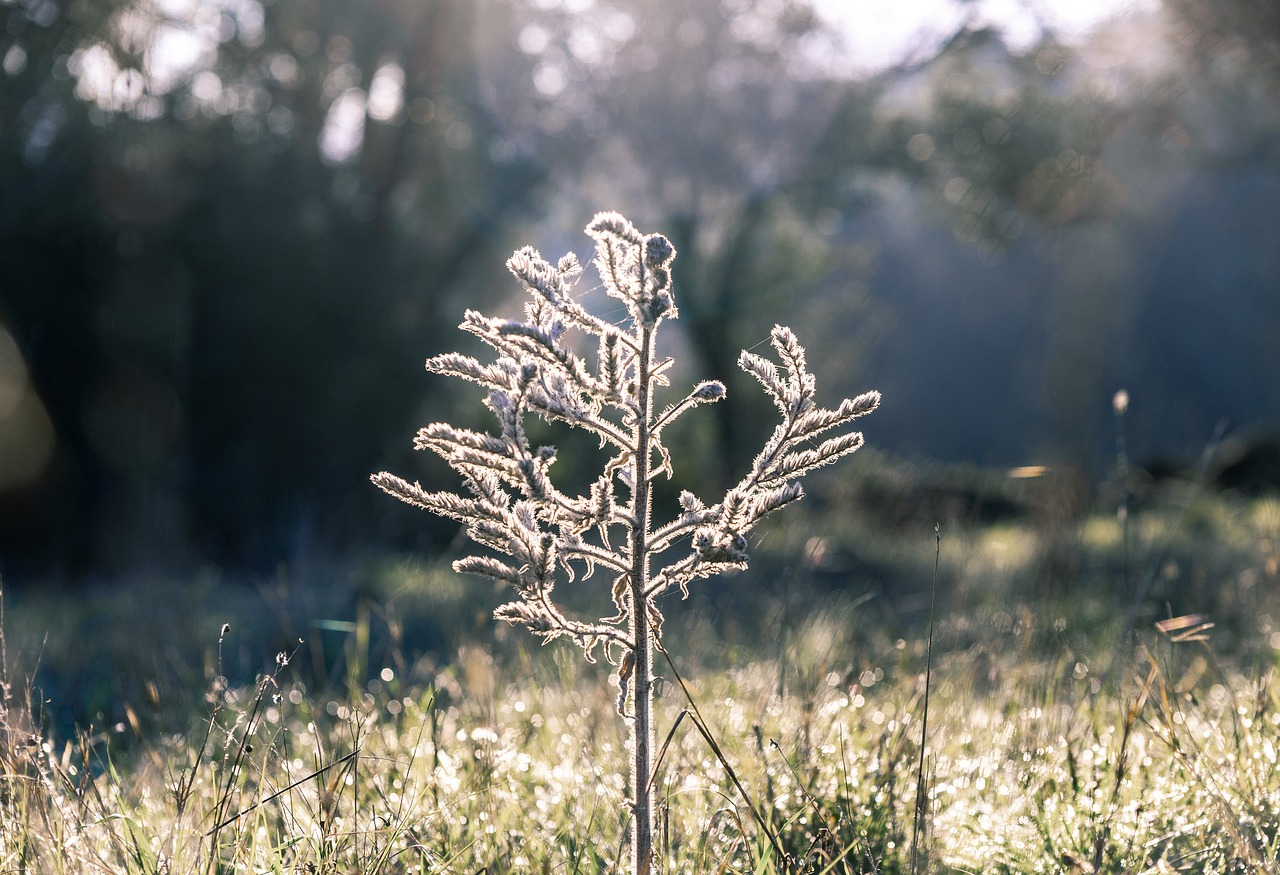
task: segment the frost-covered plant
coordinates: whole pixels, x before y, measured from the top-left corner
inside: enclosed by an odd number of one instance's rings
[[[462,476],[467,493],[431,492],[386,472],[373,475],[373,483],[397,498],[463,524],[472,540],[507,559],[478,554],[455,561],[454,568],[511,583],[518,597],[494,611],[497,619],[525,626],[546,641],[568,637],[592,663],[598,651],[619,669],[619,709],[631,729],[632,873],[651,872],[653,807],[650,781],[653,762],[652,656],[664,622],[658,599],[673,589],[687,597],[689,582],[747,566],[747,533],[767,514],[802,497],[798,478],[861,447],[863,436],[845,427],[878,405],[879,394],[871,391],[826,410],[815,402],[815,380],[806,367],[805,352],[790,329],[776,326],[770,338],[782,366],[744,350],[738,364],[763,384],[783,417],[746,475],[710,507],[690,492],[681,493],[679,513],[660,525],[653,522],[652,483],[673,471],[663,432],[688,409],[725,397],[721,382],[703,381],[677,402],[658,409],[654,399],[674,362],[655,357],[655,335],[662,320],[677,317],[670,270],[676,253],[666,236],[641,233],[620,214],[600,213],[585,230],[596,243],[596,262],[606,293],[624,303],[628,318],[618,326],[589,313],[570,292],[582,269],[571,253],[554,266],[529,247],[515,252],[506,264],[530,294],[523,321],[495,319],[467,310],[461,328],[478,336],[499,354],[491,365],[455,352],[430,358],[426,369],[478,383],[488,391],[486,403],[501,427],[495,435],[434,422],[418,432],[415,447],[434,451]],[[549,477],[557,449],[531,446],[524,425],[529,414],[591,432],[613,455],[586,495],[569,495]],[[553,598],[557,579],[572,583],[581,569],[584,579],[601,570],[612,581],[613,616],[585,620],[568,616]],[[598,343],[593,360],[565,342],[571,329]]]

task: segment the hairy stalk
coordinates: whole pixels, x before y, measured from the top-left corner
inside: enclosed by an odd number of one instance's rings
[[[435,422],[418,431],[415,447],[436,452],[462,477],[467,493],[431,492],[386,472],[373,475],[373,483],[397,498],[463,524],[470,538],[489,552],[456,560],[454,569],[502,580],[516,589],[516,599],[496,609],[495,618],[526,627],[545,641],[567,637],[593,662],[598,652],[618,668],[618,711],[631,727],[631,875],[648,875],[653,869],[653,651],[660,644],[663,617],[658,600],[674,589],[686,597],[691,581],[747,567],[747,534],[764,516],[804,496],[798,478],[860,448],[863,438],[847,426],[879,405],[879,393],[868,392],[826,410],[816,403],[816,381],[807,369],[804,350],[790,329],[776,325],[769,337],[780,364],[744,350],[738,364],[765,386],[782,418],[747,474],[713,506],[684,491],[674,518],[654,526],[652,483],[657,476],[674,474],[662,432],[689,409],[724,398],[722,383],[702,381],[679,400],[656,413],[655,401],[673,362],[655,358],[658,325],[677,316],[670,274],[676,251],[662,234],[644,235],[617,213],[600,213],[586,229],[596,243],[596,264],[606,293],[624,303],[629,317],[621,327],[592,315],[570,292],[582,269],[572,254],[553,265],[529,247],[515,252],[507,266],[531,296],[524,321],[494,319],[468,310],[461,325],[499,353],[491,365],[461,354],[443,354],[427,361],[428,370],[477,383],[487,391],[486,405],[498,420],[498,432],[490,435]],[[589,432],[614,455],[585,495],[561,492],[549,475],[557,449],[531,446],[524,425],[530,415]],[[600,569],[610,578],[614,615],[594,620],[569,617],[555,601],[556,583],[588,579]],[[564,342],[570,329],[597,340],[594,362]]]
[[[654,337],[652,329],[646,328],[642,332],[641,352],[638,363],[638,403],[641,413],[637,420],[633,472],[635,488],[633,513],[636,522],[631,531],[631,585],[630,590],[633,714],[632,732],[633,760],[630,789],[634,806],[632,837],[632,871],[638,875],[649,875],[652,859],[653,793],[649,790],[653,741],[652,714],[652,635],[645,593],[649,585],[649,547],[651,516],[650,462],[652,401],[650,364]]]

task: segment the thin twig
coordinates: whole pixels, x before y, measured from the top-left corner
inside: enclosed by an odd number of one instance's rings
[[[204,834],[207,837],[224,828],[243,816],[270,802],[301,785],[351,760],[359,755],[361,749],[357,748],[339,759],[317,770],[243,809],[223,821]]]
[[[923,704],[923,710],[914,823],[911,849],[912,867],[913,874],[919,872],[919,844],[922,822],[927,812],[927,790],[924,772],[931,683],[932,653],[936,605],[937,580],[940,557],[940,524],[935,523],[935,565],[931,588],[931,599],[926,664],[926,674]]]
[[[691,718],[715,755],[725,769],[727,774],[750,811],[758,826],[764,833],[785,869],[790,859],[778,843],[776,838],[750,798],[735,772],[712,735],[694,699],[683,678],[678,671],[665,648],[660,646],[656,649],[662,654],[691,706]]]

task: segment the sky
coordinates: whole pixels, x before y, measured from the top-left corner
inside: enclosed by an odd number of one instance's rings
[[[1159,0],[974,0],[968,3],[947,0],[813,0],[820,14],[839,28],[848,42],[853,64],[861,71],[874,72],[919,55],[927,54],[954,31],[965,16],[972,16],[974,26],[992,26],[1000,30],[1011,47],[1016,48],[1032,44],[1046,27],[1068,41],[1081,36],[1103,20],[1128,11],[1156,7]]]
[[[1157,0],[909,0],[812,0],[821,15],[839,28],[850,52],[840,66],[850,63],[857,72],[871,74],[917,57],[927,57],[969,15],[972,26],[994,26],[1014,49],[1033,43],[1046,28],[1069,40],[1087,33],[1095,24],[1126,10],[1155,7]],[[135,116],[157,115],[163,104],[146,94],[165,94],[196,70],[212,62],[218,43],[231,34],[226,30],[232,21],[242,40],[261,39],[264,12],[258,0],[159,0],[148,10],[144,4],[123,14],[120,24],[128,38],[146,52],[147,88],[140,77],[119,69],[108,51],[99,45],[80,50],[71,62],[80,84],[80,96],[112,109],[129,109]],[[562,6],[570,10],[591,8],[594,0],[528,0],[542,6]],[[220,93],[219,83],[206,82],[205,92]]]
[[[156,117],[163,112],[162,96],[191,76],[192,94],[206,113],[224,115],[235,112],[237,98],[252,99],[223,88],[215,73],[205,69],[215,58],[218,44],[235,34],[251,44],[262,39],[264,12],[259,0],[158,0],[126,9],[118,23],[128,44],[145,52],[145,76],[120,68],[105,46],[82,47],[69,62],[81,96],[113,111],[126,110],[138,118]],[[1016,49],[1035,43],[1046,30],[1068,41],[1081,37],[1106,19],[1129,10],[1153,7],[1157,0],[863,0],[812,0],[820,15],[837,27],[848,50],[834,58],[841,72],[870,76],[891,66],[933,56],[942,41],[955,34],[966,19],[970,27],[992,26],[1001,31],[1007,44]],[[385,121],[399,113],[403,71],[393,64],[376,72],[368,91],[351,84],[333,104],[320,142],[325,159],[338,165],[350,160],[360,151],[366,115]],[[560,6],[571,12],[590,10],[595,0],[526,0],[542,7]]]

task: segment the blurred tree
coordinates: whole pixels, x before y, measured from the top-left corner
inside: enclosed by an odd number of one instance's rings
[[[731,393],[684,435],[723,482],[745,465],[766,401],[734,366],[738,350],[765,341],[771,324],[803,308],[805,342],[856,390],[881,347],[914,333],[910,354],[895,349],[891,372],[911,377],[889,400],[876,429],[893,428],[897,396],[945,417],[974,419],[967,435],[935,436],[928,450],[981,459],[983,419],[1008,401],[1009,361],[1035,345],[1016,387],[1065,443],[1088,443],[1090,399],[1109,399],[1115,372],[1171,373],[1124,346],[1141,321],[1204,311],[1198,292],[1167,298],[1138,284],[1166,268],[1139,268],[1175,204],[1186,239],[1223,240],[1180,185],[1213,167],[1203,186],[1274,175],[1274,77],[1259,86],[1241,49],[1183,69],[1160,58],[1163,17],[1113,25],[1070,45],[1046,33],[1011,50],[1001,34],[958,20],[951,39],[875,75],[858,72],[836,33],[802,0],[610,0],[516,3],[509,0],[75,0],[0,0],[0,328],[0,453],[0,494],[0,552],[9,571],[24,556],[68,568],[198,559],[260,565],[383,539],[407,543],[419,522],[376,500],[364,484],[368,470],[408,466],[405,436],[449,398],[410,364],[448,345],[462,307],[514,290],[500,266],[535,206],[548,249],[559,249],[595,210],[615,206],[675,238],[684,338],[698,357],[695,376],[725,380]],[[1230,255],[1203,283],[1248,289],[1245,304],[1266,315],[1267,258]],[[921,402],[949,352],[992,391],[980,408],[953,390],[937,408]],[[1006,256],[1016,263],[999,282],[977,290],[959,280]],[[1231,238],[1265,248],[1267,224],[1258,220]],[[1215,210],[1256,202],[1228,185]],[[1030,441],[1012,428],[1004,452]],[[1258,405],[1238,392],[1236,410]]]
[[[843,199],[796,196],[810,157],[852,91],[864,96],[874,89],[833,77],[821,64],[837,39],[805,2],[780,3],[610,0],[606,2],[518,8],[517,47],[534,61],[531,75],[520,82],[507,68],[490,67],[488,79],[504,83],[490,98],[511,134],[577,202],[595,208],[616,205],[670,235],[679,253],[675,274],[681,289],[679,323],[700,362],[698,377],[713,377],[729,384],[728,399],[704,415],[713,425],[704,467],[721,486],[733,480],[760,439],[749,424],[761,421],[767,403],[735,366],[739,350],[762,342],[795,301],[826,280],[854,277],[860,267],[849,249],[835,245]],[[860,144],[873,134],[865,128],[847,130]],[[813,216],[823,209],[829,210],[818,231]],[[806,189],[812,196],[823,184],[817,181]]]
[[[927,408],[956,424],[921,449],[1015,463],[1022,452],[1084,464],[1097,473],[1106,463],[1114,437],[1107,399],[1121,386],[1143,399],[1129,415],[1137,447],[1151,457],[1193,459],[1223,417],[1234,424],[1274,420],[1280,384],[1240,378],[1274,356],[1280,329],[1274,286],[1276,238],[1264,204],[1276,187],[1275,79],[1262,76],[1242,52],[1197,58],[1160,9],[1107,21],[1085,40],[1067,47],[1049,38],[1013,54],[986,32],[963,34],[939,55],[886,90],[905,109],[897,138],[909,159],[923,162],[921,192],[935,215],[948,215],[957,235],[991,257],[1010,258],[1001,273],[963,262],[915,227],[902,235],[893,279],[904,291],[928,283],[950,295],[903,291],[894,309],[917,325],[897,342],[923,338],[953,361],[963,361],[970,390],[961,404],[949,390]],[[876,382],[888,397],[927,398],[941,371],[933,358],[900,369],[918,374],[909,387]],[[975,410],[999,411],[1001,428],[984,437]],[[1002,394],[985,392],[1015,371],[1029,377]],[[998,446],[1009,433],[1018,437],[989,458],[978,454],[979,441]],[[1015,298],[998,290],[1011,280],[1023,287]],[[901,427],[922,434],[919,416]],[[894,428],[892,403],[881,427]]]
[[[1179,42],[1192,50],[1191,55],[1204,67],[1243,52],[1253,63],[1268,71],[1271,77],[1280,77],[1280,6],[1269,0],[1165,0],[1164,7],[1169,10],[1180,27]]]
[[[747,463],[764,403],[735,366],[738,350],[760,343],[772,323],[801,304],[813,312],[811,346],[841,360],[850,383],[869,343],[891,317],[894,289],[871,293],[880,234],[852,236],[859,215],[905,190],[920,193],[961,238],[995,255],[1030,222],[1054,227],[1105,211],[1108,188],[1095,163],[1105,127],[1094,106],[1061,85],[1070,50],[1047,37],[1024,53],[1014,53],[993,30],[969,30],[963,19],[937,49],[873,76],[855,76],[837,34],[805,2],[724,2],[610,0],[588,4],[540,4],[519,8],[516,43],[535,63],[524,83],[493,70],[495,114],[559,184],[590,205],[618,204],[669,232],[680,254],[681,324],[702,361],[700,373],[726,382],[729,398],[716,407],[709,462],[723,482]]]
[[[317,548],[305,538],[323,538],[323,551],[365,541],[374,509],[360,483],[393,442],[400,447],[423,393],[435,388],[409,365],[430,350],[439,334],[451,335],[457,308],[443,306],[463,292],[471,270],[499,271],[507,249],[502,227],[526,208],[541,175],[507,147],[478,106],[470,52],[473,6],[458,2],[376,4],[367,8],[336,2],[325,4],[279,3],[267,8],[265,32],[272,37],[239,62],[252,81],[272,71],[268,109],[254,116],[269,147],[255,150],[231,147],[239,134],[235,118],[221,124],[224,150],[203,169],[203,197],[194,201],[180,249],[189,261],[206,313],[197,338],[203,383],[193,387],[194,499],[204,518],[239,536],[247,501],[272,540],[255,548],[259,557]],[[297,535],[304,543],[279,543]]]
[[[96,305],[102,293],[98,267],[112,252],[111,234],[97,207],[94,186],[93,126],[88,106],[77,98],[69,61],[82,40],[103,32],[120,3],[78,3],[64,14],[55,3],[26,2],[0,4],[0,202],[0,260],[4,278],[0,286],[0,321],[13,336],[22,374],[50,422],[51,431],[29,437],[44,444],[31,456],[43,462],[7,486],[0,500],[0,552],[9,564],[37,543],[50,559],[83,563],[90,552],[87,538],[68,537],[73,532],[87,532],[98,508],[88,497],[99,479],[99,467],[93,463],[85,412],[98,385]],[[12,418],[20,409],[5,409],[4,431],[32,434]],[[53,530],[67,535],[56,546],[46,541]]]
[[[934,59],[897,77],[886,103],[902,103],[891,123],[890,146],[903,164],[914,164],[923,189],[932,196],[932,211],[949,219],[959,238],[995,255],[1017,237],[1029,222],[1042,227],[1055,227],[1105,215],[1112,209],[1114,196],[1105,173],[1099,171],[1098,158],[1115,114],[1108,102],[1069,81],[1073,51],[1048,37],[1021,54],[1011,51],[996,31],[984,29],[958,32]]]
[[[365,478],[410,429],[429,383],[412,369],[456,317],[436,318],[444,297],[460,295],[476,264],[501,266],[506,225],[528,208],[542,175],[507,145],[479,106],[473,50],[474,6],[465,2],[346,2],[78,3],[66,10],[34,0],[2,6],[6,86],[0,112],[5,184],[2,257],[7,272],[0,318],[9,325],[54,423],[55,459],[32,489],[5,495],[4,553],[11,566],[23,555],[72,568],[103,561],[123,569],[142,561],[187,562],[193,557],[258,566],[295,553],[338,551],[372,537],[406,536],[368,496]]]

